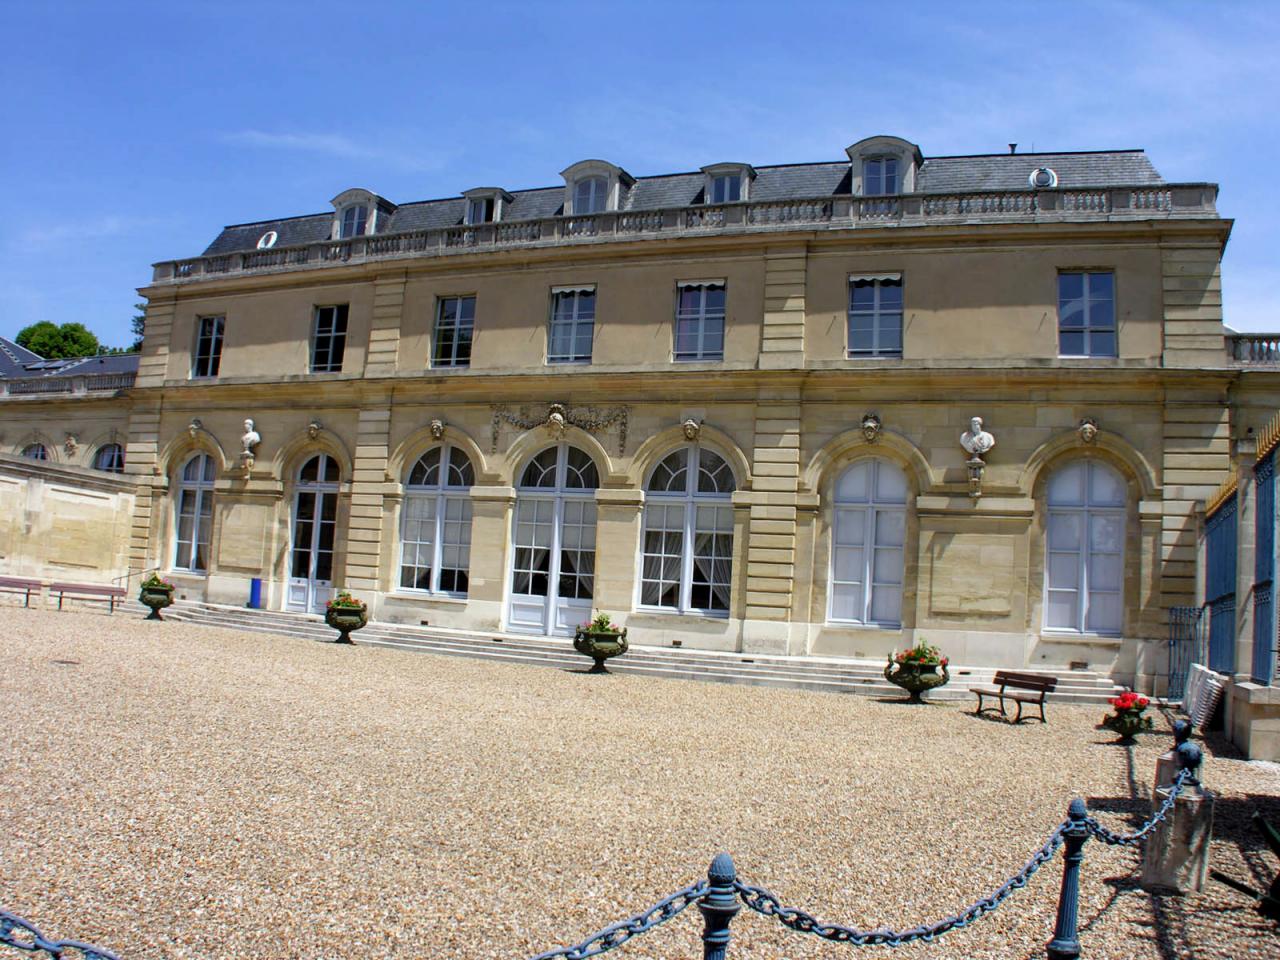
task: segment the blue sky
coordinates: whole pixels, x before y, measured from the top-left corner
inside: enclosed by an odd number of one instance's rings
[[[844,146],[873,133],[901,134],[930,155],[1001,152],[1014,140],[1022,151],[1143,147],[1166,179],[1220,182],[1219,210],[1237,221],[1223,264],[1227,323],[1244,330],[1280,329],[1273,303],[1280,281],[1280,190],[1274,98],[1279,87],[1280,4],[1231,2],[801,3],[577,3],[277,2],[157,3],[0,0],[0,35],[8,39],[0,73],[0,165],[9,211],[0,221],[0,336],[39,320],[83,322],[107,343],[126,344],[132,307],[154,261],[198,254],[225,224],[323,211],[341,189],[363,185],[398,202],[454,195],[479,184],[519,188],[553,185],[569,163],[599,155],[639,175],[689,170],[723,159],[763,164],[841,159]]]

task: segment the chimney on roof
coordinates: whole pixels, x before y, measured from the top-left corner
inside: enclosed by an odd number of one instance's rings
[[[1012,155],[1016,153],[1017,144],[1016,142],[1012,142],[1008,144],[1009,148],[1009,153]]]

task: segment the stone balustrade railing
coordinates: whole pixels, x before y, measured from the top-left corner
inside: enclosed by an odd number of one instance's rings
[[[136,377],[135,372],[0,379],[0,397],[7,397],[58,394],[80,395],[95,392],[124,390],[133,387]]]
[[[1231,333],[1227,335],[1226,343],[1229,359],[1236,363],[1253,366],[1280,366],[1280,333]]]
[[[154,282],[175,283],[234,275],[269,273],[337,264],[587,242],[618,241],[687,235],[694,236],[801,228],[814,229],[1056,221],[1131,220],[1216,217],[1217,185],[1197,183],[1032,191],[996,191],[880,197],[831,197],[604,213],[429,229],[155,263]]]

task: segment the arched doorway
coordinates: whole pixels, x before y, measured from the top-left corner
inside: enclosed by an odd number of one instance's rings
[[[599,484],[598,472],[592,459],[580,449],[563,443],[544,449],[530,460],[519,477],[513,524],[512,576],[507,625],[514,631],[543,634],[571,635],[575,625],[590,618],[594,593],[596,522],[595,491]]]
[[[322,613],[332,593],[333,558],[336,535],[337,505],[340,471],[337,461],[327,454],[318,454],[307,460],[298,472],[293,504],[287,602],[287,609]]]

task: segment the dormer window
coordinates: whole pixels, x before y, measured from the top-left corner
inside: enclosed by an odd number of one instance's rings
[[[607,206],[608,180],[603,177],[588,177],[578,181],[575,186],[573,209],[574,214],[587,214],[603,212]]]
[[[891,157],[881,157],[865,160],[863,166],[863,196],[895,195],[901,192],[899,188],[898,159]]]
[[[494,218],[494,203],[491,197],[472,199],[468,202],[467,223],[471,225],[492,222]]]
[[[362,204],[347,207],[342,211],[340,223],[339,238],[344,239],[366,235],[367,230],[368,216],[368,207]]]
[[[563,213],[568,216],[585,216],[622,209],[625,205],[625,193],[635,182],[634,178],[615,165],[601,160],[584,160],[562,171],[566,187],[565,201]]]
[[[856,197],[883,197],[914,193],[916,189],[916,178],[924,159],[918,146],[901,138],[890,136],[874,136],[860,141],[845,149],[851,163],[852,194]]]
[[[756,173],[749,165],[740,163],[720,163],[701,168],[707,178],[704,189],[704,203],[711,205],[719,205],[749,200],[750,184]]]
[[[385,232],[396,209],[396,205],[363,188],[354,188],[343,192],[332,200],[335,212],[331,239],[344,240]]]

